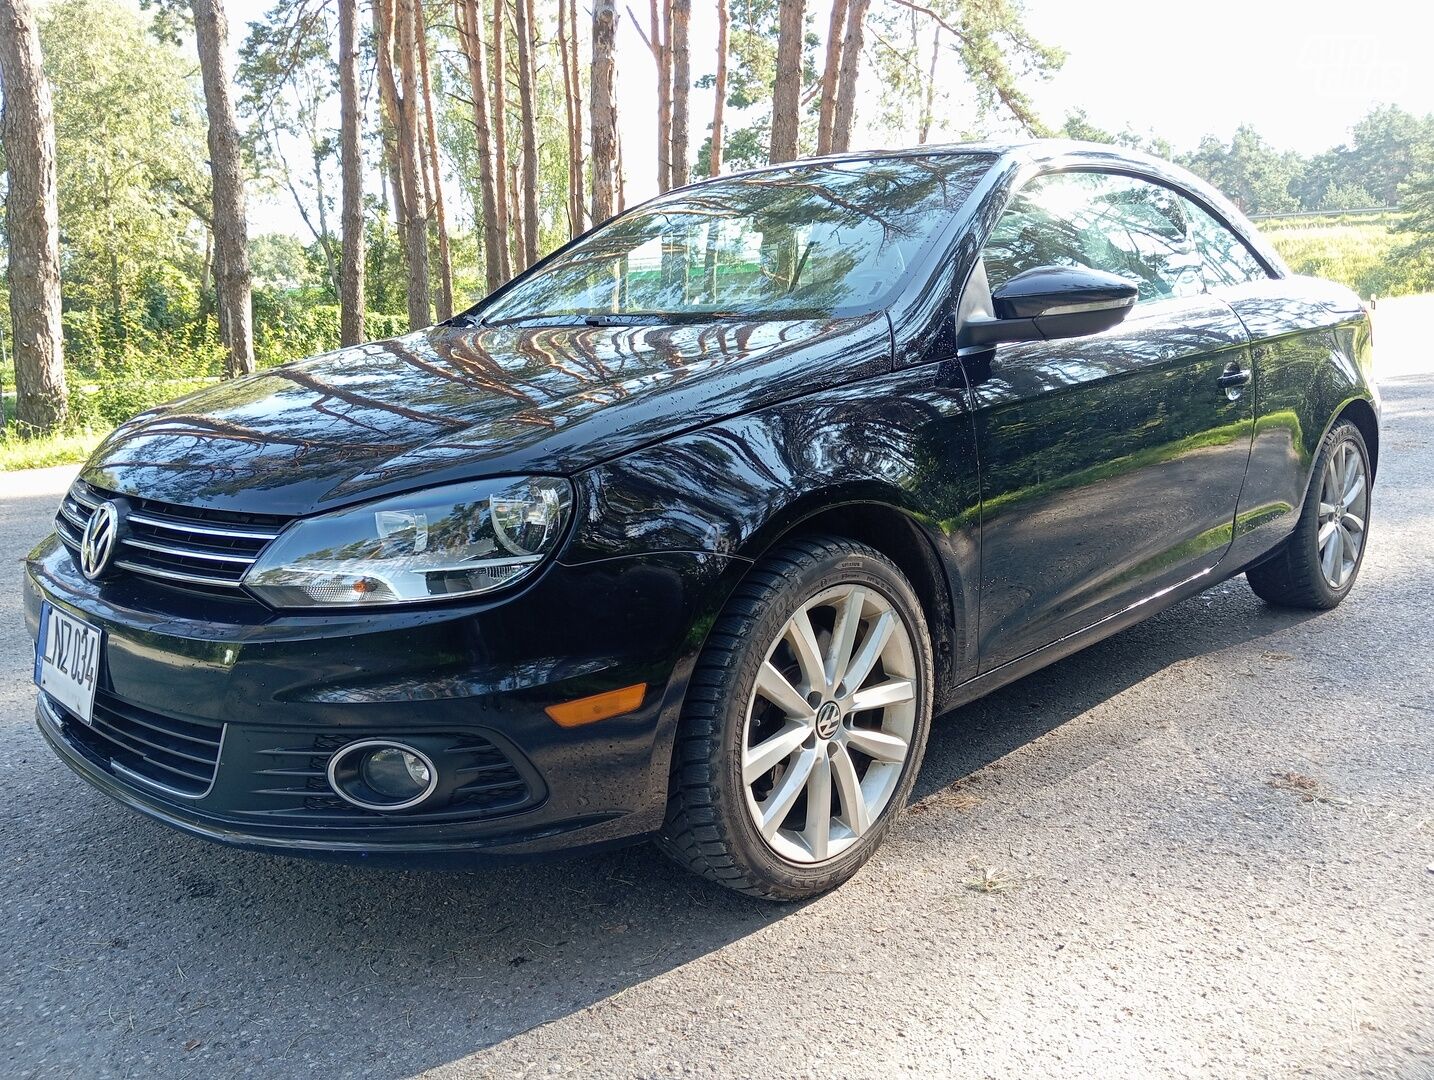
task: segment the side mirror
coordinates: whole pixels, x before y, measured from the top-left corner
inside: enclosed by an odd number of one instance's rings
[[[1136,302],[1138,287],[1122,277],[1090,268],[1046,266],[1023,271],[991,292],[995,318],[972,315],[960,329],[958,343],[961,347],[993,345],[1000,342],[1067,338],[1098,333],[1121,323]]]

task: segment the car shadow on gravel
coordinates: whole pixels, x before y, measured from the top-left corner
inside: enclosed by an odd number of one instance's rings
[[[42,999],[89,1010],[88,1043],[49,1049],[48,1062],[71,1062],[83,1072],[214,1073],[324,1069],[342,1076],[402,1077],[458,1059],[540,1024],[571,1014],[802,911],[743,898],[691,877],[645,846],[595,856],[492,866],[466,873],[410,872],[293,860],[215,847],[132,816],[49,764],[55,803],[34,821],[15,822],[17,847],[36,854],[14,867],[12,885],[37,895],[42,924],[31,931],[54,944],[48,955],[23,960],[19,977],[43,984]],[[1237,579],[938,721],[915,798],[937,793],[1164,668],[1288,628],[1302,617],[1265,608]]]
[[[1172,665],[1212,654],[1272,635],[1315,617],[1320,613],[1271,608],[1255,598],[1241,575],[1182,602],[1156,616],[936,719],[912,800],[919,801],[945,789]]]

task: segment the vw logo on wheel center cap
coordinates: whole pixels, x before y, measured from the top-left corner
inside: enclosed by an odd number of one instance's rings
[[[86,579],[95,580],[102,576],[110,569],[117,548],[120,528],[120,513],[118,505],[112,501],[105,501],[96,508],[85,527],[80,548],[80,568]]]
[[[835,701],[827,701],[821,706],[816,715],[815,728],[817,735],[823,739],[830,739],[839,728],[841,720],[841,710]]]

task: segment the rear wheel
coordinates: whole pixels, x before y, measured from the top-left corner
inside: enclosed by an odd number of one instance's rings
[[[1329,432],[1316,459],[1309,492],[1297,528],[1270,560],[1246,572],[1253,591],[1268,603],[1278,606],[1320,610],[1334,608],[1352,588],[1363,560],[1369,523],[1371,502],[1371,476],[1368,453],[1362,434],[1352,422],[1340,421]]]
[[[790,901],[816,895],[846,880],[866,861],[888,833],[915,780],[930,723],[932,660],[922,607],[899,569],[874,549],[842,538],[815,538],[791,543],[756,566],[725,608],[694,671],[677,740],[667,822],[659,844],[679,863],[706,877],[751,895]]]

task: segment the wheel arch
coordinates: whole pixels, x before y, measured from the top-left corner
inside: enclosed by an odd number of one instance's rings
[[[1354,398],[1343,406],[1332,422],[1331,426],[1341,420],[1348,420],[1356,426],[1364,440],[1369,454],[1371,481],[1377,476],[1379,453],[1379,425],[1378,418],[1373,407],[1369,401],[1363,398]]]
[[[742,555],[755,561],[793,538],[821,535],[836,536],[865,543],[892,561],[909,581],[921,604],[931,636],[937,674],[939,702],[942,689],[949,688],[968,643],[974,639],[974,627],[968,626],[966,605],[956,602],[962,592],[960,571],[943,560],[927,531],[909,511],[891,503],[867,498],[834,503],[824,500],[809,504],[795,514],[752,537]]]

